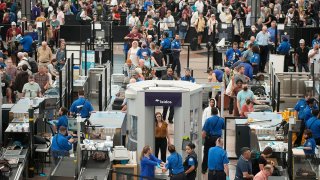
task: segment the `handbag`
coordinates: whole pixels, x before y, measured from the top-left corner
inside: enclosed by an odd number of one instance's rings
[[[105,161],[107,159],[106,154],[105,152],[94,152],[92,156],[93,160],[100,161]]]
[[[9,163],[7,162],[9,161],[4,160],[0,160],[0,177],[9,177],[11,175],[12,169]]]

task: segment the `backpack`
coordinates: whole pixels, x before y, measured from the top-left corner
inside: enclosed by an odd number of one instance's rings
[[[251,160],[258,160],[260,158],[261,154],[261,152],[254,150],[252,150],[251,153]]]
[[[37,73],[38,71],[38,65],[36,61],[32,59],[28,59],[27,61],[29,64],[31,68],[30,71],[33,73]]]
[[[101,4],[97,4],[96,11],[98,15],[99,16],[103,15],[104,10],[102,5]]]

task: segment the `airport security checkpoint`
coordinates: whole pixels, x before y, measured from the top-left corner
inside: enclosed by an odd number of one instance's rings
[[[39,179],[60,180],[261,180],[320,180],[320,30],[319,26],[320,18],[319,0],[301,1],[268,1],[254,0],[250,1],[166,0],[121,1],[113,0],[48,0],[34,1],[13,0],[0,2],[0,78],[2,90],[0,96],[0,180],[35,180]]]

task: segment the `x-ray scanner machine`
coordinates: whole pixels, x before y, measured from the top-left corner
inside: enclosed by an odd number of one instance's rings
[[[174,107],[174,144],[176,147],[177,152],[183,154],[183,151],[185,143],[184,139],[188,138],[197,145],[196,152],[199,157],[202,157],[202,146],[201,133],[202,129],[201,125],[202,115],[202,98],[203,88],[201,85],[185,81],[152,80],[150,81],[143,81],[131,84],[129,84],[125,94],[127,101],[127,110],[129,131],[129,139],[136,143],[137,148],[137,152],[141,152],[145,145],[149,145],[154,148],[155,140],[154,129],[155,131],[155,107],[168,106]]]

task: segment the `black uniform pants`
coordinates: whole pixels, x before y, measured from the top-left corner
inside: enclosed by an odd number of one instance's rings
[[[167,138],[155,138],[155,156],[158,157],[159,153],[160,150],[161,154],[161,160],[164,162],[166,162],[166,156],[167,142]]]
[[[224,180],[226,179],[226,175],[224,171],[217,171],[209,170],[208,176],[208,180]]]
[[[211,147],[215,147],[216,145],[215,143],[218,138],[218,136],[209,136],[207,135],[205,139],[204,146],[203,160],[202,165],[202,173],[206,172],[208,167],[208,152]]]
[[[172,57],[173,59],[172,70],[174,71],[176,67],[177,67],[176,73],[177,71],[177,76],[180,77],[181,71],[180,55],[180,52],[174,52]]]
[[[172,106],[170,106],[170,110],[168,119],[170,123],[173,119],[174,115],[174,107]],[[168,106],[164,106],[163,109],[163,119],[166,119],[167,113],[167,112],[169,108]]]
[[[260,58],[261,56],[260,61],[260,69],[259,67],[260,72],[264,72],[266,63],[267,63],[267,61],[269,50],[268,46],[259,46],[260,48]]]
[[[184,172],[174,175],[171,176],[170,180],[185,180],[185,173]]]

